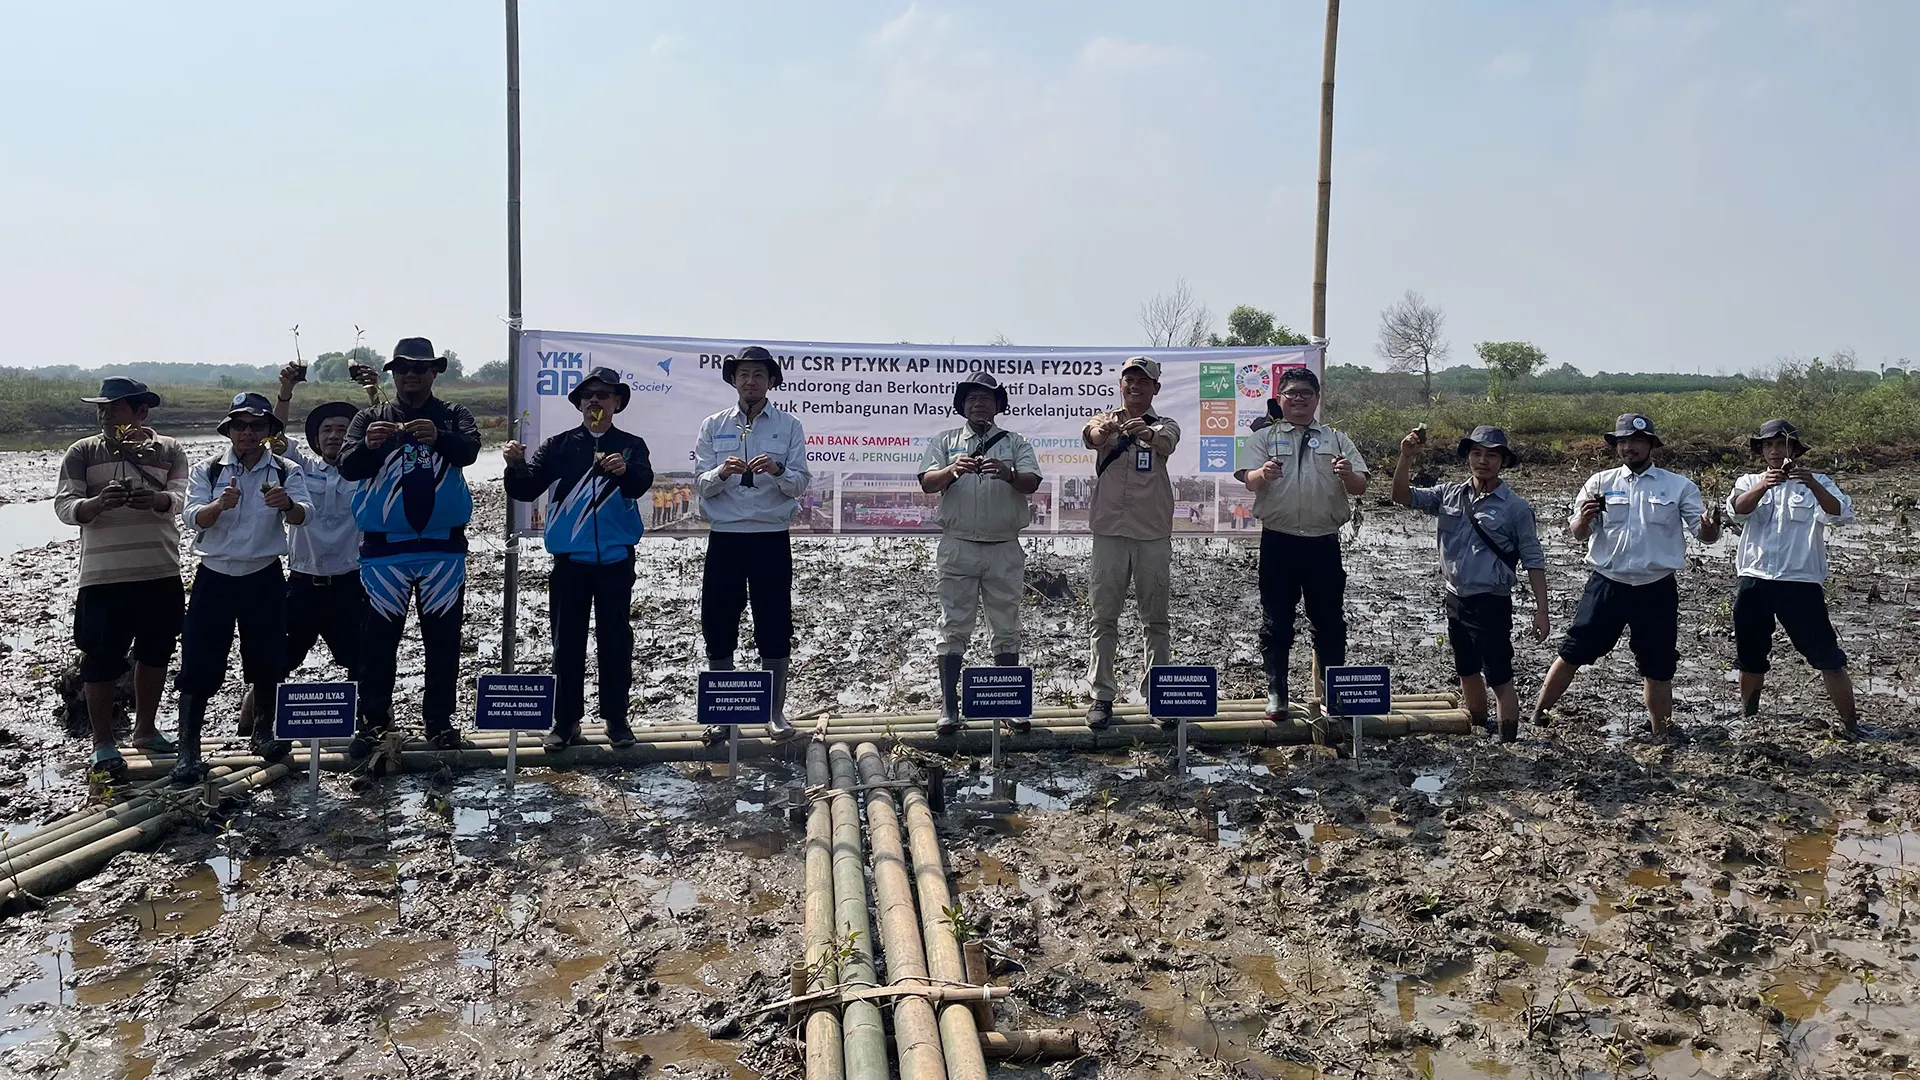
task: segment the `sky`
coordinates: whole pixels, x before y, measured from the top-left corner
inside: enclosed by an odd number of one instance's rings
[[[1243,302],[1309,328],[1324,5],[1294,0],[793,2],[526,0],[521,9],[525,326],[595,332],[837,341],[1135,345],[1140,304],[1183,278],[1218,319]],[[1920,36],[1920,5],[1901,0],[1607,3],[1602,0],[1369,0],[1343,9],[1338,54],[1328,296],[1329,362],[1373,364],[1380,310],[1412,288],[1443,309],[1454,362],[1474,363],[1473,342],[1524,339],[1582,370],[1756,371],[1778,358],[1854,349],[1864,367],[1920,357],[1913,303],[1920,236],[1920,90],[1908,49]],[[356,323],[383,353],[401,336],[426,335],[475,366],[506,354],[504,21],[500,4],[461,0],[120,3],[8,3],[8,56],[0,75],[0,304],[17,366],[155,361],[276,364],[291,358],[294,323],[307,354],[351,346]]]

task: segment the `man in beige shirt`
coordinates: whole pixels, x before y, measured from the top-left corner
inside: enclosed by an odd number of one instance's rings
[[[1266,713],[1271,720],[1285,718],[1287,703],[1287,664],[1295,632],[1296,609],[1303,603],[1313,632],[1315,686],[1324,667],[1345,664],[1346,630],[1343,607],[1345,579],[1337,532],[1351,517],[1351,499],[1365,493],[1368,467],[1350,437],[1314,419],[1320,403],[1320,382],[1312,370],[1303,367],[1284,370],[1269,404],[1270,416],[1277,404],[1278,421],[1253,432],[1244,442],[1236,475],[1255,496],[1254,514],[1263,523],[1258,575],[1262,607],[1261,647],[1268,686]]]
[[[996,667],[1019,664],[1020,632],[1019,606],[1024,586],[1025,555],[1018,536],[1031,519],[1027,498],[1041,483],[1037,457],[1027,438],[996,426],[996,417],[1009,409],[1009,394],[990,373],[967,375],[956,387],[953,408],[967,419],[967,425],[943,431],[929,439],[918,475],[924,492],[941,494],[939,518],[942,530],[936,557],[940,606],[940,678],[942,713],[936,730],[944,735],[959,731],[958,680],[981,607],[985,609]],[[1031,721],[1012,721],[1017,730],[1028,730]]]
[[[1095,453],[1096,475],[1089,516],[1093,540],[1090,593],[1093,627],[1089,680],[1092,702],[1085,716],[1089,727],[1096,730],[1110,726],[1118,690],[1114,672],[1120,618],[1130,581],[1135,590],[1138,612],[1146,637],[1148,667],[1171,663],[1171,641],[1168,608],[1174,498],[1167,465],[1181,434],[1174,420],[1152,414],[1151,404],[1160,387],[1160,365],[1149,357],[1137,356],[1125,360],[1120,373],[1121,409],[1096,415],[1083,427],[1083,444]]]

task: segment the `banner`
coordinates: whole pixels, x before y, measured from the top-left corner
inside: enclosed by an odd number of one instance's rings
[[[746,344],[761,344],[777,357],[784,379],[769,401],[798,418],[806,431],[811,479],[793,528],[796,532],[884,535],[937,532],[938,495],[923,494],[916,478],[927,438],[965,422],[951,408],[956,382],[970,372],[989,371],[1008,389],[1012,408],[998,423],[1029,438],[1039,459],[1044,482],[1031,497],[1031,534],[1087,532],[1095,462],[1080,434],[1090,416],[1119,408],[1119,370],[1126,357],[1145,354],[1161,363],[1163,375],[1152,411],[1178,421],[1182,437],[1170,463],[1176,499],[1175,532],[1259,535],[1249,493],[1232,478],[1238,442],[1264,412],[1279,372],[1290,366],[1322,371],[1322,346],[1255,348],[1072,348],[899,345],[667,338],[530,330],[523,334],[517,374],[521,412],[512,435],[529,446],[581,423],[580,412],[565,397],[595,366],[615,369],[634,392],[615,425],[647,440],[657,479],[640,506],[649,534],[687,535],[706,531],[693,469],[694,448],[702,419],[738,403],[722,374],[723,362]],[[538,534],[544,522],[544,502],[516,506],[521,530]]]

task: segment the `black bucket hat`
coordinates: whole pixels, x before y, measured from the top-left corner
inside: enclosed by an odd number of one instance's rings
[[[384,370],[392,371],[396,363],[404,360],[413,361],[431,361],[434,365],[436,373],[446,373],[448,366],[445,356],[435,354],[434,348],[430,339],[423,337],[401,338],[394,348],[393,355],[384,366]]]
[[[630,403],[632,390],[621,378],[620,374],[611,368],[602,366],[593,368],[581,382],[568,392],[568,400],[577,408],[589,382],[598,382],[616,391],[619,402],[616,412],[623,411]]]
[[[1470,435],[1462,438],[1457,445],[1457,455],[1464,460],[1474,445],[1498,449],[1501,453],[1505,468],[1518,464],[1518,457],[1511,447],[1506,433],[1499,426],[1481,425],[1475,428]]]
[[[360,409],[356,406],[347,402],[334,401],[320,404],[309,411],[304,422],[307,446],[317,453],[320,426],[327,420],[335,418],[345,418],[350,422]]]
[[[964,414],[963,406],[968,393],[976,389],[985,389],[991,391],[995,396],[998,414],[1007,412],[1010,404],[1008,392],[991,373],[983,372],[976,372],[965,377],[957,383],[953,401],[954,412]]]
[[[1750,451],[1756,456],[1760,454],[1764,443],[1771,439],[1784,436],[1790,440],[1790,455],[1796,458],[1804,456],[1809,448],[1801,441],[1797,427],[1785,419],[1773,419],[1764,423],[1757,434],[1749,437]]]
[[[1656,434],[1653,423],[1646,415],[1637,413],[1628,413],[1618,415],[1614,431],[1602,435],[1610,449],[1621,439],[1638,435],[1646,437],[1654,447],[1661,447],[1663,443]]]
[[[102,405],[121,400],[130,400],[134,406],[159,407],[162,398],[149,390],[145,383],[128,377],[113,376],[103,380],[98,396],[80,398],[83,403]]]
[[[265,396],[255,393],[242,393],[233,398],[231,408],[216,430],[222,436],[227,435],[234,420],[244,417],[263,417],[269,421],[269,436],[278,436],[284,432],[284,423],[273,414],[271,405]]]
[[[782,382],[781,368],[766,348],[757,345],[742,348],[737,356],[728,356],[723,362],[723,379],[730,385],[734,384],[737,367],[741,362],[759,362],[766,366],[769,372],[769,388],[778,388]]]

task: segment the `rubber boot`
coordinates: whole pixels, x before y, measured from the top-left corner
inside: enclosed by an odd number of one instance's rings
[[[363,712],[359,718],[356,729],[348,748],[349,757],[357,761],[369,757],[385,738],[392,727],[393,722],[391,716],[379,717],[371,716]]]
[[[268,762],[276,762],[288,756],[293,749],[290,741],[274,738],[274,724],[272,714],[277,696],[275,684],[255,684],[250,687],[253,703],[252,722],[249,733],[251,751]]]
[[[701,739],[705,746],[723,745],[729,737],[730,729],[724,726],[709,726],[703,729]],[[736,668],[732,655],[721,656],[708,654],[706,671],[732,671]]]
[[[1002,653],[995,655],[994,660],[995,666],[1004,667],[1020,666],[1019,653]],[[1008,723],[1011,730],[1020,733],[1027,733],[1031,731],[1033,726],[1031,718],[1009,718]]]
[[[178,757],[169,779],[179,785],[197,784],[206,778],[210,770],[201,758],[201,735],[208,702],[206,698],[182,692],[179,696]]]
[[[784,742],[793,738],[797,731],[785,715],[785,705],[788,685],[789,657],[764,661],[766,669],[772,674],[772,688],[771,717],[767,727],[769,738],[776,742]]]
[[[942,710],[936,729],[937,735],[950,735],[958,732],[964,727],[959,710],[959,681],[964,662],[962,653],[943,654],[939,657]]]

